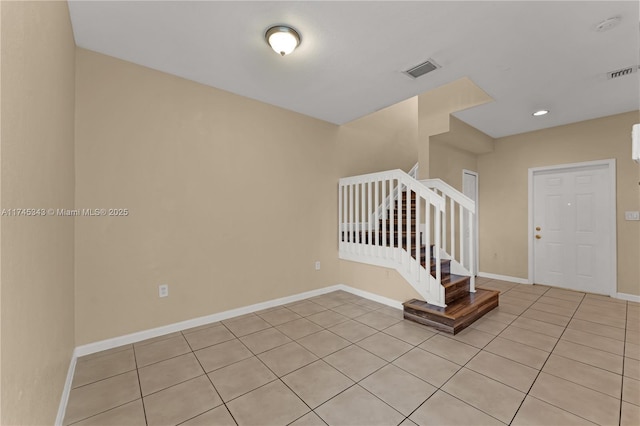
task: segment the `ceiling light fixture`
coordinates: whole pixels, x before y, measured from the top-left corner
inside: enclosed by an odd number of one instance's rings
[[[547,110],[539,110],[535,112],[531,115],[538,117],[539,116],[543,116],[549,113],[549,111]]]
[[[282,56],[292,53],[299,45],[301,41],[301,38],[298,32],[289,26],[281,25],[277,25],[268,29],[265,34],[265,39],[274,51]]]

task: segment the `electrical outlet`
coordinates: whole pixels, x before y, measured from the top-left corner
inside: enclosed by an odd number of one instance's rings
[[[316,261],[315,264],[315,270],[320,270],[321,266],[320,261]]]
[[[167,284],[162,284],[164,285],[159,285],[158,289],[160,298],[167,297],[168,297],[169,293]]]
[[[626,211],[625,214],[625,220],[630,221],[640,221],[640,212],[638,211]]]

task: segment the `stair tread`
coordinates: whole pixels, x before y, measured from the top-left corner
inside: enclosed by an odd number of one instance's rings
[[[469,293],[451,302],[450,301],[445,308],[429,304],[426,302],[414,299],[404,303],[404,318],[413,321],[436,328],[437,329],[449,333],[456,334],[464,329],[493,309],[499,305],[499,291],[490,290],[478,288],[475,293]]]
[[[470,277],[466,276],[461,276],[453,274],[448,274],[449,276],[449,282],[441,284],[445,287],[445,292],[447,288],[455,286],[467,280],[470,280]]]
[[[421,311],[428,311],[433,312],[440,316],[451,319],[455,319],[461,316],[467,315],[475,309],[476,305],[490,299],[498,296],[500,292],[498,291],[477,288],[475,293],[470,293],[456,300],[445,307],[439,307],[417,299],[413,299],[406,302],[402,306]]]

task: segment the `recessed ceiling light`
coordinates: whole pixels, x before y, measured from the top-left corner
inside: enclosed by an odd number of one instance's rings
[[[536,116],[542,116],[547,114],[550,112],[547,110],[539,110],[535,112],[531,115],[538,117]]]
[[[283,25],[277,25],[279,26],[274,26],[268,29],[265,35],[265,39],[274,51],[282,56],[288,55],[294,51],[300,43],[301,39],[299,33],[291,27]]]

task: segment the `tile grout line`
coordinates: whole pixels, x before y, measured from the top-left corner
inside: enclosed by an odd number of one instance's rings
[[[473,359],[481,352],[483,351],[486,346],[494,340],[499,334],[495,336],[481,348],[476,347],[467,343],[451,338],[446,335],[441,333],[440,331],[436,331],[434,335],[426,339],[418,345],[414,345],[414,349],[418,349],[425,350],[419,347],[419,346],[423,344],[427,341],[439,335],[450,339],[461,344],[467,345],[472,347],[476,349],[479,349],[477,353],[472,357],[463,365],[461,365],[459,369],[448,379],[439,387],[435,386],[436,390],[420,404],[406,416],[405,420],[410,420],[411,422],[410,416],[412,415],[422,406],[434,395],[439,391],[441,391],[446,394],[467,405],[474,408],[490,417],[500,421],[499,419],[488,413],[460,399],[455,396],[450,394],[443,389],[442,388],[459,372]],[[434,385],[430,383],[417,376],[410,372],[403,369],[402,367],[396,366],[398,368],[410,374],[419,379],[424,381],[432,386]],[[433,353],[429,351],[424,351],[433,355],[448,361],[450,361],[444,358],[437,354]],[[489,334],[493,334],[485,332],[483,333]],[[497,379],[496,382],[501,383]],[[502,294],[502,290],[498,290],[501,292]],[[480,373],[475,372],[479,375]],[[512,322],[516,320],[514,319]],[[482,331],[483,330],[477,330]]]
[[[527,347],[545,352],[550,352],[548,351],[540,348],[531,344],[521,342],[508,337],[502,336],[499,334],[495,337],[499,337],[502,339],[510,341]],[[558,340],[559,340],[559,337],[557,338],[540,333],[530,330],[519,327],[516,325],[512,325],[513,327],[529,332],[539,334],[543,336]],[[494,353],[494,355],[500,355],[495,353]],[[555,343],[554,346],[555,348]],[[527,364],[522,364],[525,365]]]
[[[398,424],[400,424],[407,420],[411,414],[416,410],[414,409],[409,415],[405,415],[397,409],[376,395],[360,384],[360,383],[384,368],[390,365],[401,370],[406,373],[427,384],[433,386],[432,384],[410,372],[409,372],[392,363],[414,349],[421,349],[417,347],[437,335],[438,331],[428,338],[422,341],[417,345],[407,342],[395,336],[389,335],[383,331],[386,330],[402,322],[401,320],[381,330],[377,330],[377,333],[360,340],[361,341],[376,334],[381,333],[405,343],[413,347],[396,357],[392,361],[388,361],[385,359],[380,357],[367,349],[360,346],[356,342],[352,343],[359,348],[385,361],[387,363],[354,383],[377,399],[381,401],[405,418]],[[431,395],[418,405],[418,407],[431,397]]]
[[[282,378],[293,373],[302,369],[318,361],[322,361],[326,364],[331,368],[334,369],[348,379],[354,382],[353,384],[316,407],[316,409],[320,407],[343,392],[352,387],[357,383],[340,371],[338,370],[326,361],[324,361],[324,357],[325,357],[354,345],[354,343],[348,340],[343,338],[345,340],[349,341],[350,345],[347,346],[336,351],[326,355],[323,357],[319,357],[301,344],[296,340],[292,339],[292,343],[293,341],[311,353],[319,359],[300,367],[292,371],[287,373],[281,377],[276,374],[278,378],[283,384],[288,389],[309,408],[309,412],[304,414],[298,418],[289,423],[290,425],[305,416],[311,413],[315,414],[323,423],[327,424],[325,420],[305,401],[303,400],[301,396],[290,387]],[[339,336],[324,326],[322,326],[312,321],[307,319],[307,317],[302,317],[322,328],[323,329],[316,332],[308,335],[300,337],[300,339],[304,338],[311,335],[316,334],[324,330],[328,331],[341,338],[343,336]],[[334,324],[329,327],[332,327],[342,323],[347,321],[344,321],[337,324]],[[325,310],[333,310],[328,308]],[[319,304],[317,305],[325,307]],[[311,314],[310,316],[315,314]]]
[[[137,401],[139,399],[133,399],[135,400],[128,401],[119,405],[90,415],[90,416],[74,421],[74,423],[63,423],[64,426],[71,426],[76,425],[81,422],[92,418],[97,416],[108,412],[124,406],[133,402]],[[145,416],[145,423],[146,421],[146,414]],[[144,403],[143,405],[143,411],[144,409]],[[140,399],[141,401],[142,403],[142,399]]]
[[[129,373],[135,370],[137,370],[137,367],[136,367],[129,370],[117,373],[110,376],[107,376],[82,385],[77,386],[71,389],[72,390],[80,389],[109,379]]]
[[[148,422],[144,400],[142,393],[140,377],[139,369],[137,363],[137,359],[135,349],[132,344],[132,348],[134,359],[134,363],[136,367],[136,370],[138,385],[143,412],[144,417],[145,421],[145,424],[148,425]]]
[[[324,358],[336,353],[351,346],[356,344],[338,335],[332,331],[327,328],[335,326],[354,319],[347,317],[347,319],[338,323],[330,325],[328,327],[320,325],[310,320],[313,323],[322,328],[323,329],[305,336],[300,337],[300,339],[304,338],[308,336],[313,335],[325,330],[335,335],[340,338],[345,340],[349,342],[348,346],[339,349],[322,357],[318,357],[318,355],[310,351],[296,340],[292,339],[292,342],[296,343],[311,353],[319,359],[300,367],[282,376],[279,376],[274,372],[265,364],[265,365],[277,378],[285,386],[299,399],[308,407],[310,411],[301,416],[297,419],[290,423],[292,423],[309,414],[309,413],[313,413],[317,416],[326,424],[326,423],[322,417],[302,399],[300,395],[291,388],[282,378],[293,373],[302,369],[314,363],[319,361],[323,361],[326,365],[335,370],[349,380],[354,383],[342,391],[320,404],[317,408],[318,408],[344,392],[354,386],[358,383],[324,360]],[[337,314],[342,315],[338,312],[334,311],[330,308],[328,308],[324,311],[318,312],[319,313],[329,310]],[[345,304],[350,303],[348,302],[336,306],[342,306]],[[316,314],[312,314],[308,316],[315,315]],[[276,349],[278,347],[270,349]],[[260,361],[264,363],[260,358]],[[320,306],[324,306],[319,304],[318,304]],[[257,357],[259,355],[254,355]],[[284,345],[280,345],[279,347]]]
[[[624,335],[625,339],[623,343],[622,369],[621,379],[620,400],[619,416],[618,425],[622,425],[622,413],[623,399],[625,379],[624,375],[626,358],[626,343],[627,327],[629,306],[627,302],[625,309],[625,330]]]
[[[242,345],[260,362],[264,365],[264,367],[268,369],[276,378],[276,379],[270,381],[257,387],[238,396],[226,402],[221,397],[221,400],[223,400],[223,403],[233,418],[237,425],[237,422],[231,413],[227,406],[227,402],[230,402],[235,400],[267,385],[272,383],[276,381],[279,381],[286,387],[299,399],[308,407],[310,411],[308,412],[314,412],[314,411],[303,399],[284,382],[281,377],[272,370],[263,360],[259,358],[259,354],[254,353],[242,340],[231,331],[231,332]],[[300,345],[296,340],[292,339],[291,338],[291,342],[287,342],[281,345],[279,345],[266,351],[261,352],[261,354],[265,353],[271,350],[276,349],[292,342],[296,343],[304,348],[304,346]],[[318,357],[318,359],[310,363],[300,367],[286,374],[291,374],[292,372],[297,371],[309,365],[314,362],[316,362],[322,359],[323,358]],[[229,365],[233,365],[238,363],[239,362],[243,361],[244,360],[240,360],[220,368],[212,371],[215,371],[220,370],[229,366]],[[276,328],[276,326],[270,325],[269,329],[270,328],[276,329],[282,333],[281,331]],[[262,329],[264,330],[255,331],[257,332],[253,333],[248,334],[248,335],[258,333],[258,332],[266,330],[267,329]],[[213,386],[213,383],[207,373],[205,373],[209,378]],[[260,318],[264,321],[266,321],[261,316]],[[309,413],[305,413],[302,417],[308,414]],[[308,350],[307,348],[304,349]],[[312,353],[311,351],[308,352]],[[313,354],[316,356],[318,355]],[[293,420],[296,421],[297,419]],[[301,317],[304,318],[306,317]],[[291,320],[294,321],[296,320]],[[311,333],[314,334],[316,333]],[[307,336],[302,336],[305,337]],[[250,358],[245,358],[248,359]],[[215,384],[214,387],[215,389]]]
[[[529,396],[532,389],[539,377],[547,362],[560,340],[573,316],[573,314],[567,323],[563,328],[562,333],[558,337],[553,347],[549,352],[545,360],[538,371],[534,379],[526,392],[524,397],[510,421],[509,424],[511,424],[516,417],[521,408],[523,404],[525,399]],[[582,302],[584,294],[574,312],[574,316]],[[541,297],[549,291],[548,290],[541,294]],[[560,409],[560,407],[555,407]],[[562,409],[564,411],[568,411],[563,409]]]
[[[531,390],[535,384],[543,370],[548,360],[553,353],[557,345],[560,341],[565,332],[568,327],[568,323],[564,328],[562,334],[558,338],[556,343],[545,360],[539,371],[526,394],[525,400],[527,396],[540,400],[534,396],[530,394]],[[591,422],[591,420],[587,419],[581,415],[571,412],[563,408],[557,406],[546,401],[541,400],[542,401],[563,411],[570,413],[587,421]],[[517,415],[522,406],[524,398],[513,417],[510,423],[511,424]],[[579,305],[574,314],[577,312],[583,301],[586,296],[586,292],[582,298]],[[581,385],[568,380],[571,383],[584,387]],[[574,315],[570,318],[573,319]]]
[[[357,342],[353,342],[339,335],[328,328],[321,326],[325,330],[351,343],[347,346],[324,356],[318,359],[322,361],[326,364],[331,368],[335,370],[342,375],[353,382],[353,384],[343,390],[322,403],[315,408],[310,410],[324,422],[327,423],[325,421],[315,410],[320,407],[337,397],[343,393],[357,385],[362,389],[387,406],[405,418],[401,421],[405,421],[408,417],[386,402],[371,392],[359,383],[387,366],[392,364],[393,361],[388,361],[371,352],[365,348],[358,345],[357,346]],[[347,376],[343,372],[339,370],[323,358],[325,358],[350,347],[354,346],[384,361],[386,363],[370,373],[361,379],[356,381]],[[409,344],[412,348],[393,359],[395,360],[402,356],[411,350],[417,347],[394,336],[391,336],[383,331],[401,322],[402,320],[396,322],[381,330],[379,330],[367,324],[357,321],[357,317],[369,314],[370,313],[376,312],[384,307],[380,307],[380,308],[372,310],[364,314],[351,318],[348,317],[348,319],[339,323],[328,326],[330,327],[334,327],[338,325],[349,321],[353,321],[365,326],[369,327],[376,331],[375,333],[371,335],[359,340],[360,341],[364,340],[370,337],[381,333],[405,343]],[[301,399],[294,390],[290,388],[285,384],[288,388]],[[330,308],[328,309],[339,314],[341,313],[334,311]],[[415,377],[422,381],[424,381],[416,376]],[[358,304],[352,303],[357,306],[359,306]],[[305,367],[303,365],[300,369]],[[286,375],[293,373],[291,372]],[[388,316],[392,318],[394,317]]]
[[[463,400],[459,398],[454,395],[452,395],[442,388],[448,383],[448,382],[464,368],[465,368],[468,363],[473,359],[481,352],[484,350],[484,346],[483,349],[481,349],[463,365],[461,365],[459,369],[448,378],[441,386],[437,387],[435,392],[413,410],[407,418],[417,411],[420,407],[426,403],[429,399],[439,391],[441,391],[446,394],[467,405],[474,408],[490,417],[500,421],[499,419],[481,409],[474,406]],[[485,346],[495,339],[496,336],[488,342]],[[450,339],[457,342],[467,344],[463,342],[460,342],[454,339]],[[444,334],[443,337],[447,337]],[[480,373],[475,372],[479,375]],[[433,355],[440,356],[435,354]],[[439,333],[436,335],[440,335]],[[432,352],[426,351],[430,353]],[[471,345],[470,346],[475,347]],[[429,340],[431,339],[426,339]],[[449,361],[452,362],[454,361]],[[461,364],[456,364],[459,365]],[[500,383],[502,382],[497,382]]]
[[[532,383],[529,389],[526,393],[524,391],[525,396],[521,402],[518,408],[511,419],[509,423],[510,424],[512,423],[520,409],[525,400],[527,396],[531,396],[532,398],[539,399],[529,394],[529,393],[532,388],[550,356],[555,348],[555,347],[560,340],[561,338],[568,326],[568,322],[563,328],[563,333],[558,337],[555,345],[554,346],[548,354],[547,358],[546,358],[545,362],[538,371],[538,373]],[[521,317],[524,312],[526,312],[526,310],[530,309],[533,304],[534,304],[550,290],[550,288],[548,288],[545,292],[541,293],[540,294],[536,300],[532,302],[532,304],[528,307],[522,313],[518,315],[517,318],[512,321],[509,325],[513,325],[513,322],[517,320],[516,319]],[[485,375],[481,373],[476,372],[476,373],[502,384],[518,391],[523,392],[521,391],[499,381],[494,378]],[[485,350],[486,346],[487,346],[497,337],[499,337],[502,332],[501,332],[497,335],[482,348],[478,353],[479,353]],[[468,405],[471,405],[466,402],[448,393],[440,388],[440,390]],[[587,295],[583,295],[583,296],[580,302],[574,311],[574,315],[575,314],[582,303],[582,299]],[[462,368],[466,368],[466,366],[477,354],[467,362]],[[455,374],[448,380],[442,385],[445,386],[448,381],[455,376]],[[568,411],[564,409],[559,407],[555,407],[563,411],[567,412]],[[477,407],[473,407],[475,408],[482,412],[484,412],[484,411],[477,408]],[[490,415],[490,414],[485,412],[485,414],[489,415],[494,418],[496,417]],[[502,357],[501,355],[495,354],[494,355]],[[516,325],[513,326],[519,328],[521,328]],[[488,351],[487,352],[494,354],[492,352]],[[517,362],[522,365],[527,365]],[[526,345],[524,346],[530,346],[528,345],[524,344]],[[518,361],[510,360],[516,362]],[[475,370],[470,370],[475,372]],[[584,417],[578,416],[579,417],[583,418]],[[558,324],[554,324],[552,325],[556,325]],[[519,343],[521,342],[517,342],[515,343]],[[570,318],[573,318],[573,314],[572,317]],[[575,383],[578,385],[580,384]],[[508,291],[512,289],[507,290]],[[553,296],[548,296],[551,297]],[[553,336],[548,336],[551,337]],[[508,359],[510,358],[505,358]],[[547,401],[542,401],[545,402]],[[552,405],[554,404],[549,404]]]
[[[410,343],[385,331],[403,321],[398,319],[394,315],[378,312],[385,307],[383,305],[372,309],[370,305],[361,304],[357,303],[353,300],[349,300],[341,298],[336,298],[336,302],[342,303],[329,308],[321,304],[315,302],[309,299],[305,299],[310,303],[314,303],[325,310],[305,316],[303,316],[283,305],[278,308],[282,309],[286,309],[290,312],[299,316],[299,318],[294,318],[279,324],[275,325],[263,318],[257,313],[252,313],[252,315],[259,318],[267,323],[270,327],[241,336],[244,337],[259,333],[266,330],[274,329],[285,335],[290,340],[260,353],[255,353],[234,333],[228,328],[224,322],[220,321],[219,324],[225,327],[235,338],[220,342],[197,349],[200,350],[209,348],[234,340],[238,341],[252,354],[252,358],[257,358],[259,362],[277,378],[268,382],[232,399],[231,401],[235,400],[247,394],[270,384],[278,380],[308,407],[309,411],[296,419],[292,421],[295,422],[313,412],[317,416],[324,422],[324,420],[294,391],[282,380],[282,377],[295,372],[317,361],[322,361],[328,366],[353,382],[350,386],[325,401],[316,408],[321,407],[340,395],[357,385],[386,406],[399,413],[405,419],[402,421],[411,420],[408,418],[412,415],[440,390],[446,394],[465,404],[477,409],[495,419],[495,417],[476,407],[444,391],[443,388],[449,381],[463,369],[466,368],[482,376],[515,390],[522,392],[515,388],[496,379],[477,372],[466,366],[482,352],[493,353],[486,350],[485,348],[498,337],[508,328],[512,325],[517,329],[526,330],[530,332],[537,332],[523,328],[513,324],[518,318],[528,318],[523,316],[526,312],[534,309],[534,305],[539,302],[542,297],[545,297],[551,288],[547,288],[544,292],[539,294],[535,300],[526,302],[532,302],[526,307],[522,308],[523,310],[517,315],[512,314],[515,318],[505,325],[506,326],[496,334],[485,344],[480,348],[469,344],[437,331],[432,335],[416,344]],[[436,387],[435,391],[406,416],[391,405],[364,387],[361,383],[369,377],[375,374],[387,366],[392,365],[417,379],[430,385],[430,383],[419,377],[393,364],[395,361],[414,349],[426,350],[418,347],[433,338],[437,335],[441,335],[459,343],[468,345],[479,351],[457,369],[455,373],[444,382],[441,387]],[[384,364],[357,381],[352,379],[344,373],[324,359],[349,347],[354,346],[378,358],[381,358],[374,353],[358,345],[358,343],[370,337],[381,333],[385,336],[395,339],[410,346],[408,350],[395,357],[392,361],[382,358]],[[263,354],[291,343],[295,343],[308,351],[309,350],[297,341],[325,330],[339,338],[343,339],[349,343],[346,347],[344,347],[318,358],[314,361],[289,372],[281,377],[272,370],[259,356]],[[593,304],[587,303],[587,294],[583,294],[577,306],[573,311],[573,314],[569,317],[569,321],[562,327],[556,323],[543,321],[544,322],[562,328],[560,335],[556,338],[556,342],[548,353],[542,365],[538,371],[532,383],[527,391],[522,393],[526,394],[508,423],[513,422],[527,397],[530,397],[548,403],[530,394],[536,382],[539,378],[550,357],[565,334],[567,330],[573,329],[570,325],[583,306],[590,309],[594,309]],[[138,389],[140,396],[145,422],[148,424],[146,409],[144,402],[144,396],[142,396],[140,377],[140,369],[166,361],[180,357],[189,353],[193,354],[216,392],[220,399],[233,420],[237,424],[235,418],[228,408],[227,403],[223,400],[208,374],[196,354],[192,346],[186,338],[189,333],[185,334],[185,330],[179,330],[180,335],[186,342],[189,348],[189,352],[175,356],[143,366],[139,367],[136,352],[136,344],[131,344],[130,347],[133,351],[135,368],[138,382]],[[354,342],[341,336],[329,328],[351,321],[364,326],[369,327],[375,330],[374,334],[365,337]],[[277,327],[300,319],[305,319],[321,328],[319,331],[301,337],[297,339],[292,338],[280,331]],[[628,335],[627,325],[628,325],[630,305],[626,301],[624,305],[625,309],[624,314],[625,324],[624,328],[618,328],[624,330],[622,362],[623,369],[621,374],[622,382],[619,399],[619,419],[618,424],[621,424],[622,420],[623,390],[625,377],[624,376],[624,368],[626,360],[626,338]],[[384,315],[398,321],[381,329],[379,329],[368,324],[360,321],[357,318],[374,313],[380,315]],[[328,311],[345,317],[343,321],[327,326],[318,324],[307,318],[316,314]],[[334,310],[335,308],[347,306],[345,305],[352,305],[368,311],[354,317],[348,316]],[[102,378],[93,382],[77,387],[78,388],[92,384],[114,377],[131,372],[131,370],[125,372]],[[568,359],[577,363],[587,365],[609,373],[611,371],[580,361],[574,360],[559,355],[556,356]],[[125,403],[101,412],[93,414],[86,418],[90,418],[123,406],[132,402],[130,401]],[[589,319],[584,319],[580,318],[581,321],[586,321],[587,323],[599,325],[604,327],[617,328],[617,327],[592,321]],[[143,348],[148,345],[153,343],[160,342],[170,339],[169,337],[163,339],[159,339],[155,342],[146,343],[141,345],[137,344],[138,348]],[[619,341],[619,340],[598,334],[576,329],[577,330],[592,335]],[[513,342],[519,343],[528,347],[539,349],[538,347],[512,340],[507,337],[501,337]],[[570,413],[584,419],[582,416],[549,403],[551,406],[555,406],[561,411]],[[191,378],[164,388],[154,393],[156,393],[169,388],[193,379]],[[581,345],[591,349],[598,350],[616,355],[616,353],[585,345]],[[560,378],[581,387],[594,390],[571,380]],[[189,419],[184,420],[183,423],[219,407],[218,406],[197,415]],[[425,350],[430,354],[446,360],[447,359],[435,353]],[[211,371],[216,371],[244,360],[239,360],[218,369]],[[517,288],[516,284],[504,292],[505,294]],[[540,311],[549,315],[556,315],[565,316],[552,312]],[[548,297],[569,302],[567,299],[557,298],[550,294]],[[204,330],[217,325],[213,323],[202,329]],[[560,308],[565,308],[562,306],[557,306],[552,303],[548,305]],[[475,330],[488,334],[492,334],[479,329]],[[565,341],[580,345],[580,343],[571,342],[569,339]],[[493,354],[499,357],[509,359],[497,354]],[[522,365],[527,365],[516,361],[510,360]],[[266,313],[276,310],[274,307]],[[596,303],[600,301],[596,299],[593,299]],[[556,377],[560,377],[549,373],[546,373]],[[541,333],[545,336],[554,337]],[[602,395],[612,396],[604,393]],[[77,421],[82,421],[87,419],[81,419]],[[504,321],[497,321],[504,324]],[[306,301],[302,300],[298,304]],[[95,358],[98,360],[101,356]],[[592,299],[588,299],[590,303]],[[124,348],[122,351],[128,350]],[[602,307],[595,307],[602,309]],[[614,316],[612,319],[616,319]],[[428,330],[431,331],[430,327]]]
[[[576,319],[582,321],[588,322],[594,324],[604,326],[621,330],[626,330],[626,325],[625,323],[625,327],[620,327],[614,326],[607,324],[589,320],[590,319],[574,318],[572,316],[572,319]]]
[[[463,400],[462,400],[454,395],[452,395],[442,388],[460,371],[464,368],[466,368],[466,365],[477,356],[480,352],[484,351],[487,346],[497,338],[499,337],[502,332],[502,331],[496,335],[480,349],[480,351],[470,359],[455,373],[444,383],[443,384],[439,389],[440,390],[450,396],[457,399],[462,402],[472,407],[501,422],[503,422],[501,420],[481,409],[472,405],[467,402]],[[512,423],[526,397],[529,394],[523,392],[525,395],[519,405],[508,424]],[[483,374],[475,372],[475,370],[469,369],[477,374],[480,374],[490,379],[509,387],[511,387],[493,378],[486,376]],[[536,301],[545,294],[548,290],[546,290],[546,291],[542,293],[537,297]],[[527,308],[527,309],[536,302],[534,300]],[[514,288],[513,287],[508,290],[504,293],[506,293]],[[522,313],[518,315],[518,319],[522,314]],[[494,354],[493,353],[487,350],[487,352]],[[532,386],[535,381],[535,378],[532,384]],[[501,355],[493,354],[499,356]],[[525,364],[519,363],[523,365]],[[522,391],[517,390],[520,392]],[[511,325],[513,324],[508,324]]]
[[[140,393],[140,400],[143,407],[143,413],[145,418],[145,422],[147,425],[146,415],[143,398],[141,393],[141,389],[139,375],[137,370],[137,363],[136,368],[118,374],[100,379],[90,383],[74,388],[74,389],[78,389],[112,378],[136,371],[137,378],[138,384],[138,389]],[[137,400],[138,399],[133,399],[135,400],[125,402],[116,406],[109,408],[105,410],[94,413],[86,417],[77,420],[73,423],[68,424],[63,422],[63,425],[71,426],[91,418],[108,412],[121,407]],[[135,351],[133,351],[134,357],[134,363],[135,361]]]
[[[296,343],[302,347],[306,350],[309,350],[303,347],[305,346],[300,345],[296,340],[292,339],[291,340],[290,342],[287,342],[272,348],[266,351],[264,351],[258,354],[254,353],[251,349],[247,347],[241,339],[230,330],[229,331],[234,335],[235,339],[231,339],[226,341],[227,342],[233,340],[237,340],[252,354],[252,358],[253,357],[259,358],[257,359],[264,364],[267,369],[273,373],[276,377],[280,378],[277,374],[270,369],[259,357],[259,355],[270,351],[291,343]],[[225,368],[231,365],[237,364],[237,363],[245,360],[249,358],[247,358],[240,360],[236,361],[224,366],[217,369],[211,371],[211,372],[220,370],[221,369]],[[271,326],[262,330],[259,330],[253,333],[250,333],[246,335],[241,336],[241,337],[245,337],[249,335],[258,333],[265,330],[272,328],[277,330],[276,326],[270,325]],[[324,327],[317,324],[315,324],[323,328],[323,330],[321,330],[315,333],[312,333],[306,336],[301,337],[301,338],[306,337],[310,335],[315,334],[321,331],[326,330],[330,332],[332,332]],[[310,363],[303,366],[302,366],[286,374],[291,374],[291,373],[300,369],[312,363]],[[224,342],[219,342],[219,343],[202,348],[200,349],[204,349],[210,347],[215,346],[222,343],[226,343]],[[234,398],[233,397],[234,400],[252,391],[249,391],[245,393]],[[254,389],[253,390],[257,389],[269,383],[271,383],[276,380],[272,380],[274,381],[271,381]],[[315,362],[323,359],[320,357],[318,357],[318,359],[312,362]],[[205,370],[205,375],[209,376],[208,375],[208,374],[204,368],[202,369]],[[336,352],[334,352],[332,353],[325,356],[328,356],[332,354]],[[196,359],[200,362],[198,358],[196,355]],[[337,351],[344,349],[345,348],[342,348]],[[295,319],[291,321],[294,321],[298,319]],[[317,357],[317,355],[315,354],[313,355]],[[201,367],[203,367],[202,366],[200,363]],[[183,355],[178,355],[181,356]]]
[[[220,399],[220,400],[225,408],[237,426],[238,423],[226,404],[219,392],[206,371],[200,360],[195,353],[191,345],[185,335],[184,331],[181,331],[182,335],[190,349],[194,357],[200,366],[205,375],[211,384],[214,390]],[[211,411],[220,406],[220,405],[202,413],[200,413],[193,417],[180,423],[183,423]],[[233,334],[222,322],[220,322],[221,326],[225,328],[228,331]],[[194,378],[186,380],[191,380],[196,379]],[[218,343],[224,343],[223,341]],[[210,346],[215,346],[214,344]]]
[[[618,374],[609,370],[581,361],[572,359],[562,355],[558,354],[551,354],[557,357],[562,358],[576,363],[597,369],[601,371],[623,377],[623,374]],[[612,397],[611,395],[600,391],[596,389],[593,389],[576,382],[548,372],[545,373],[562,379],[594,391]]]

